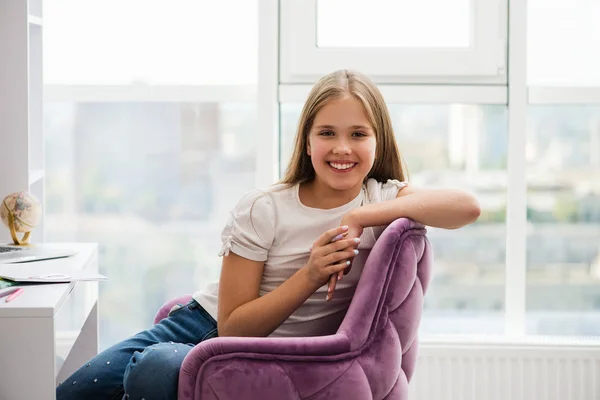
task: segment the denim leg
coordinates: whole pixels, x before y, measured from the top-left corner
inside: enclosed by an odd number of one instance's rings
[[[112,346],[99,354],[79,369],[57,387],[56,394],[56,400],[121,400],[124,393],[124,376],[129,363],[136,352],[143,353],[146,348],[161,343],[182,343],[194,345],[208,338],[216,336],[216,322],[198,303],[193,300],[185,306],[173,312],[159,323],[148,329]]]
[[[131,360],[126,369],[123,381],[125,392],[129,395],[128,400],[173,400],[177,399],[177,395],[179,371],[184,358],[193,347],[193,345],[177,343],[161,343],[148,347],[142,352],[135,352]]]

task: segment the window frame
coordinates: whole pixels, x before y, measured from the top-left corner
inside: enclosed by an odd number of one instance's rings
[[[52,84],[44,86],[44,101],[64,102],[254,102],[256,98],[256,87],[251,85],[183,85],[179,86],[163,85],[68,85]]]
[[[506,84],[506,32],[507,0],[472,0],[472,46],[466,49],[432,48],[425,49],[377,48],[317,48],[316,28],[317,24],[317,0],[281,0],[281,44],[280,49],[281,83],[310,83],[327,73],[340,68],[351,68],[361,70],[378,83],[425,83]]]
[[[387,103],[434,104],[449,104],[453,103],[474,104],[490,104],[507,105],[508,101],[508,94],[506,86],[500,86],[484,85],[480,86],[458,85],[413,85],[391,84],[379,84],[378,87]],[[313,85],[307,84],[280,84],[278,96],[281,103],[292,102],[304,102],[308,96]]]
[[[600,104],[600,87],[563,87],[541,86],[530,86],[528,90],[528,104],[533,105],[596,105]]]
[[[507,174],[506,255],[505,304],[504,315],[505,337],[525,336],[526,311],[527,181],[523,171],[526,166],[525,147],[528,105],[600,104],[600,87],[561,87],[529,86],[527,82],[527,1],[506,0],[510,6],[507,17],[511,22],[507,31],[508,77],[504,84],[499,81],[474,78],[465,83],[441,84],[433,78],[422,85],[415,85],[403,75],[392,76],[379,86],[388,102],[439,103],[503,104],[508,106],[508,133]],[[171,102],[257,102],[259,145],[256,153],[257,169],[255,187],[265,187],[276,181],[279,173],[279,138],[281,133],[279,117],[279,105],[284,102],[304,102],[315,76],[290,74],[283,62],[285,49],[289,47],[284,32],[290,28],[280,11],[293,0],[265,0],[259,2],[259,15],[258,77],[256,86],[145,86],[141,85],[113,86],[44,85],[44,101],[67,101],[108,102],[112,101]],[[317,67],[325,70],[326,64]],[[314,5],[316,0],[306,1]]]

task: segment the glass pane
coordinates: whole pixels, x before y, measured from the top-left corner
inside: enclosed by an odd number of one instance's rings
[[[44,4],[44,55],[45,83],[56,84],[128,85],[133,84],[203,84],[226,85],[255,83],[257,74],[258,25],[258,0],[223,0],[219,1],[173,0],[167,2],[159,0],[46,0]]]
[[[425,312],[421,327],[422,332],[430,334],[465,333],[503,333],[505,261],[505,236],[507,129],[506,107],[502,106],[454,105],[418,105],[388,104],[401,152],[408,165],[411,183],[421,187],[449,187],[469,190],[478,196],[482,207],[482,215],[477,223],[459,230],[447,230],[428,228],[428,236],[433,246],[435,259],[434,279],[425,299]],[[281,109],[281,152],[282,170],[286,167],[292,152],[295,132],[302,104],[282,104]]]
[[[100,285],[100,323],[102,348],[148,327],[158,309],[165,301],[184,294],[189,294],[218,278],[220,270],[220,234],[230,211],[242,194],[254,187],[257,125],[255,104],[209,103],[198,104],[156,103],[50,103],[45,106],[46,155],[46,234],[49,241],[81,241],[98,242],[100,251],[100,272],[109,276],[109,281]]]
[[[600,26],[597,22],[600,15],[600,2],[587,0],[528,0],[528,80],[531,85],[568,86],[600,86],[600,52],[596,49],[600,48]]]
[[[527,135],[528,187],[527,290],[527,332],[533,334],[562,335],[600,335],[600,107],[572,106],[530,106],[529,123]]]
[[[317,46],[325,48],[389,47],[422,48],[440,47],[445,48],[463,48],[471,46],[471,0],[431,0],[409,1],[387,0],[319,0],[317,4]]]

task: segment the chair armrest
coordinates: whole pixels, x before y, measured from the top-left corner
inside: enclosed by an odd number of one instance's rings
[[[233,355],[238,356],[247,355],[255,358],[264,355],[268,358],[272,356],[309,358],[313,357],[334,356],[348,353],[350,349],[350,344],[347,336],[339,333],[333,335],[310,337],[279,338],[233,337],[219,337],[197,344],[186,357],[185,363],[193,359],[199,365],[203,362],[213,357],[225,355]]]
[[[350,345],[348,338],[343,333],[328,336],[293,338],[217,337],[198,344],[185,357],[179,375],[179,400],[214,399],[237,399],[242,391],[250,398],[257,393],[261,394],[260,398],[281,398],[298,399],[297,390],[290,377],[289,372],[282,364],[299,367],[307,362],[311,363],[311,369],[323,379],[330,379],[331,374],[339,374],[339,368],[331,368],[332,363],[338,365],[351,363],[349,351]]]

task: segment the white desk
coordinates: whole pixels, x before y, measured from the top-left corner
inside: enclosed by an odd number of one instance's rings
[[[50,284],[26,286],[25,291],[11,302],[5,303],[4,299],[0,299],[0,400],[55,400],[55,389],[58,382],[62,381],[98,352],[98,314],[97,310],[98,282],[78,282],[76,283]],[[60,246],[77,249],[80,253],[69,258],[41,261],[48,264],[49,273],[55,263],[61,263],[61,268],[98,270],[97,244],[65,244]]]

